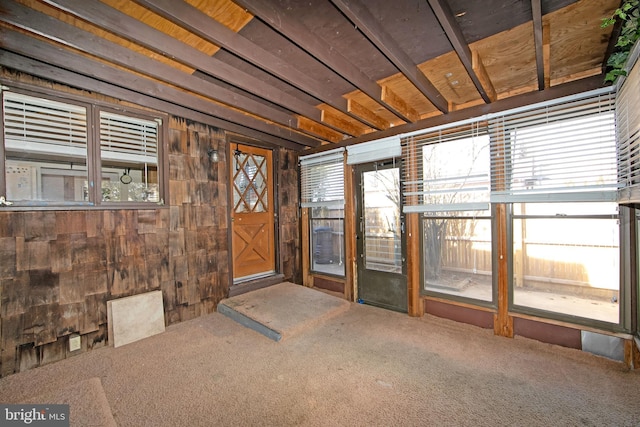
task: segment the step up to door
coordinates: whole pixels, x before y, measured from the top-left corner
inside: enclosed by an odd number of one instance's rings
[[[291,283],[285,282],[279,284],[222,300],[218,305],[217,311],[225,315],[239,323],[276,341],[292,336],[308,328],[315,326],[348,310],[351,304],[345,300],[316,290]]]

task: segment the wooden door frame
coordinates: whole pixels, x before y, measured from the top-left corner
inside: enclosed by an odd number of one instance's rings
[[[225,156],[225,161],[231,170],[233,158],[233,146],[237,144],[264,149],[272,151],[272,184],[274,216],[274,233],[273,237],[274,251],[274,273],[279,274],[282,270],[282,262],[280,254],[280,238],[279,234],[280,226],[280,210],[278,194],[278,184],[279,176],[277,172],[279,167],[279,147],[240,135],[227,133],[226,139]],[[228,290],[234,285],[233,256],[233,244],[232,221],[231,222],[233,207],[233,184],[230,180],[230,170],[225,179],[227,183],[227,241],[228,253],[227,260],[229,268],[227,276],[228,278]]]
[[[314,287],[316,278],[343,285],[343,297],[349,301],[355,301],[355,297],[357,292],[355,277],[355,266],[356,260],[355,249],[356,245],[355,232],[355,204],[353,184],[354,167],[346,162],[347,154],[345,150],[343,154],[344,192],[344,249],[345,277],[340,277],[314,272],[311,271],[311,247],[310,224],[310,212],[311,208],[300,208],[300,235],[302,284],[307,287]]]

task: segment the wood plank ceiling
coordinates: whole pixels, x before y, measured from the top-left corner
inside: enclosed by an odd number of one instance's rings
[[[571,85],[574,91],[603,85],[603,63],[610,51],[611,28],[600,29],[600,21],[620,5],[620,0],[259,0],[2,0],[0,7],[0,66],[158,109],[281,146],[299,150],[325,146],[345,145],[427,126],[431,119],[446,121],[499,108],[507,100]]]

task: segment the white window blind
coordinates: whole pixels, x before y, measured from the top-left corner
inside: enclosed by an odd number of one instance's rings
[[[618,148],[618,178],[620,187],[618,197],[619,203],[640,203],[640,74],[640,66],[636,60],[635,65],[630,69],[616,97],[616,128]]]
[[[398,135],[390,137],[368,142],[358,144],[347,147],[347,164],[359,164],[399,157],[402,155],[400,138]]]
[[[403,212],[438,212],[472,210],[485,210],[489,208],[489,138],[484,125],[476,122],[418,135],[404,137],[402,141],[403,157],[405,164],[403,186]]]
[[[158,146],[158,125],[156,121],[142,119],[100,111],[100,143],[102,160],[108,160],[129,163],[157,164]]]
[[[617,198],[616,152],[613,93],[600,91],[599,94],[562,100],[543,107],[524,109],[490,119],[492,185],[491,202],[504,203],[516,202],[613,201]]]
[[[316,154],[300,157],[301,183],[301,208],[318,207],[338,207],[344,205],[344,149],[333,150]]]
[[[5,148],[9,153],[16,152],[33,154],[50,155],[77,158],[87,158],[87,113],[84,107],[7,91],[3,93],[4,123],[4,134]]]

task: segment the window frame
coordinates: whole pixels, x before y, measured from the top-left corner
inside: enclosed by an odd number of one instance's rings
[[[540,105],[531,105],[515,110],[495,114],[489,121],[489,132],[491,140],[491,203],[536,202],[581,202],[616,201],[618,184],[616,171],[615,96],[609,87],[562,98]],[[598,159],[601,174],[596,181],[591,173],[585,174],[581,151],[586,148],[593,150],[594,146],[605,151],[596,154],[590,153],[586,160]],[[551,177],[532,175],[524,178],[520,175],[526,169],[529,174],[532,168],[540,168]],[[587,144],[582,145],[585,129],[592,130],[596,135]],[[548,136],[554,125],[560,133],[557,140],[550,144]],[[590,118],[588,127],[576,125],[586,117]],[[605,167],[614,168],[607,173],[602,172]],[[571,125],[567,138],[566,125]],[[602,147],[602,140],[610,144]],[[526,160],[517,161],[520,156]]]
[[[623,228],[623,214],[621,210],[615,215],[593,213],[556,216],[552,215],[528,214],[514,214],[514,203],[508,203],[507,208],[507,243],[508,299],[509,312],[546,318],[594,327],[605,330],[612,330],[618,332],[626,331],[624,319],[628,302],[628,297],[625,284],[626,280],[623,274],[625,267],[625,260],[623,255],[626,243],[625,234]],[[570,221],[574,219],[615,219],[618,223],[618,266],[620,273],[618,283],[618,319],[615,323],[597,319],[575,315],[567,313],[523,305],[515,304],[515,272],[513,252],[514,244],[514,220],[521,220],[534,219],[556,219],[560,221]],[[580,202],[566,202],[574,204]],[[530,201],[529,204],[536,204]]]
[[[299,158],[300,174],[300,208],[307,211],[308,245],[309,269],[310,273],[343,279],[346,278],[346,234],[345,229],[346,225],[345,210],[345,171],[344,148],[332,150]],[[344,259],[342,275],[314,269],[315,257],[314,221],[322,221],[339,222],[342,227],[342,238],[340,243],[342,250]],[[324,166],[330,168],[330,177],[329,182],[335,185],[339,180],[342,188],[332,188],[327,201],[318,201],[314,189],[326,183],[326,179],[321,180],[317,173],[305,173],[305,170],[312,172],[314,166],[319,167]],[[314,209],[325,208],[337,208],[342,210],[342,216],[333,218],[323,218],[314,215]],[[341,170],[341,176],[338,180],[337,170]]]
[[[474,118],[401,135],[403,142],[403,165],[407,169],[407,158],[415,155],[417,148],[411,146],[408,139],[424,140],[437,132],[455,132],[456,127],[468,126],[485,120],[488,125],[488,133],[491,140],[490,201],[493,295],[493,303],[425,289],[424,258],[424,212],[420,217],[420,296],[440,298],[456,302],[497,309],[499,304],[498,299],[504,297],[509,316],[520,317],[529,316],[554,322],[563,322],[574,325],[582,325],[608,331],[624,333],[632,330],[633,322],[640,323],[640,313],[632,319],[633,304],[631,287],[640,288],[635,265],[626,255],[632,250],[631,245],[637,245],[640,238],[640,233],[629,228],[630,219],[622,201],[617,200],[619,209],[618,215],[619,253],[618,261],[620,270],[618,323],[567,314],[559,312],[530,307],[514,305],[513,226],[513,204],[516,200],[508,200],[500,194],[494,197],[502,188],[499,184],[505,185],[505,179],[496,179],[493,168],[497,165],[493,156],[495,140],[500,133],[492,124],[511,114],[521,114],[538,109],[555,108],[563,108],[563,104],[571,105],[574,101],[588,103],[600,98],[608,106],[602,112],[609,114],[613,111],[611,104],[611,88],[603,88],[557,99],[488,115],[483,118]],[[609,188],[606,197],[594,197],[592,192],[581,192],[584,188],[572,193],[567,190],[568,198],[557,197],[550,201],[570,203],[589,202],[615,202],[615,189]],[[538,198],[532,197],[527,203],[550,202],[543,197]],[[414,193],[412,203],[421,203],[420,193]],[[505,295],[500,294],[499,283],[503,279],[505,283]],[[411,175],[403,175],[406,181],[402,185],[411,185]],[[420,209],[414,206],[410,212],[430,211],[435,209]],[[501,270],[500,266],[503,255],[506,259],[505,269]],[[505,213],[505,223],[498,215],[498,210]],[[409,162],[409,167],[416,171],[419,165]],[[509,143],[509,139],[499,136],[500,142]],[[408,204],[407,200],[403,200],[403,208],[406,213]],[[506,252],[501,256],[501,248],[504,243]],[[452,211],[448,216],[455,217],[458,215]],[[613,143],[617,148],[618,141],[614,138]],[[637,240],[630,243],[630,237]],[[610,187],[617,185],[611,181]]]
[[[445,127],[428,131],[422,134],[402,138],[403,164],[403,178],[401,182],[402,192],[402,213],[411,213],[469,211],[490,211],[490,189],[491,185],[490,160],[491,139],[487,123],[483,120],[475,120],[465,124],[454,123]],[[453,178],[459,178],[459,176],[446,175],[427,179],[424,175],[426,167],[424,163],[425,150],[434,147],[434,151],[442,144],[458,143],[469,141],[474,145],[477,141],[481,142],[486,138],[486,146],[480,148],[477,154],[486,148],[488,160],[487,171],[467,176],[464,185],[469,181],[476,187],[462,187],[454,188],[449,184]],[[456,195],[469,196],[476,199],[472,201],[428,203],[426,198],[436,194],[449,195],[453,199]],[[484,181],[477,182],[471,179],[484,177]],[[433,191],[428,188],[433,184],[439,188]],[[476,160],[473,160],[471,168],[473,168]],[[434,152],[439,155],[442,153]]]
[[[309,212],[308,217],[309,237],[310,252],[309,259],[309,272],[316,274],[330,276],[344,279],[346,276],[346,250],[345,227],[345,221],[344,208],[342,217],[327,218],[317,217],[313,215],[314,208],[307,208]],[[321,270],[315,268],[316,264],[333,264],[333,262],[323,263],[319,263],[316,258],[315,255],[317,241],[315,235],[318,230],[314,230],[314,222],[327,221],[332,224],[336,223],[341,226],[342,237],[339,243],[342,251],[341,255],[342,259],[342,274],[333,273]],[[331,233],[334,234],[333,227]]]
[[[489,211],[475,211],[483,213],[480,215],[468,215],[467,213],[472,211],[460,211],[438,212],[442,215],[430,215],[427,213],[420,213],[420,295],[424,297],[434,297],[471,304],[476,306],[494,309],[497,307],[498,295],[498,289],[497,282],[498,278],[496,257],[495,254],[495,238],[496,230],[493,211],[493,206],[491,206]],[[491,262],[490,276],[491,280],[491,299],[489,300],[476,298],[443,291],[439,291],[432,288],[427,288],[425,268],[425,237],[424,239],[426,221],[435,218],[455,220],[488,220],[490,228],[490,242],[491,252],[490,256]]]
[[[88,195],[89,201],[48,201],[38,200],[18,201],[6,200],[12,204],[0,207],[1,210],[58,210],[62,209],[79,210],[142,209],[157,209],[169,206],[169,165],[167,148],[169,115],[165,113],[93,99],[87,97],[17,82],[0,81],[1,86],[0,97],[0,133],[2,139],[0,145],[0,157],[2,161],[0,168],[0,196],[6,197],[7,193],[5,172],[6,166],[6,155],[4,135],[4,93],[9,92],[80,106],[86,108],[87,136],[87,150],[86,157],[87,179],[89,183]],[[100,183],[102,178],[100,139],[100,111],[133,118],[158,122],[157,165],[159,202],[120,201],[114,202],[102,200]]]
[[[511,192],[509,174],[500,175],[500,168],[506,167],[494,158],[494,153],[510,153],[514,142],[507,134],[510,129],[510,121],[543,114],[548,109],[553,117],[561,117],[569,122],[576,117],[572,111],[576,108],[587,107],[591,114],[614,114],[613,132],[615,133],[615,109],[613,105],[614,97],[609,87],[558,99],[538,106],[534,105],[523,107],[512,112],[508,111],[496,114],[490,120],[490,132],[492,147],[491,183],[492,187],[491,199],[492,205],[504,205],[506,212],[506,230],[508,301],[508,311],[516,315],[532,316],[619,332],[628,331],[628,322],[625,321],[628,301],[628,283],[623,273],[627,267],[623,255],[627,243],[624,239],[623,220],[622,215],[618,212],[619,259],[619,304],[618,319],[616,323],[539,308],[513,304],[515,287],[513,250],[514,246],[514,218],[525,219],[532,216],[514,215],[514,203],[551,203],[558,202],[576,204],[583,202],[615,202],[617,193],[613,179],[608,184],[609,188],[601,193],[597,191],[582,191],[590,189],[588,185],[564,188],[565,192],[557,192],[552,189],[546,189],[542,196],[520,190],[512,194],[504,195]],[[593,215],[569,215],[565,220],[572,218],[598,217],[597,213]],[[618,142],[614,136],[611,147],[615,152]],[[538,123],[533,122],[532,130]],[[616,167],[615,162],[611,162],[611,166]],[[506,121],[509,126],[503,126]],[[540,130],[547,131],[542,126]]]
[[[420,242],[419,246],[420,262],[420,282],[419,293],[421,297],[436,297],[492,309],[497,308],[497,275],[494,242],[495,225],[493,218],[493,206],[489,203],[490,187],[490,146],[491,140],[486,120],[482,119],[475,119],[465,123],[453,123],[402,139],[403,157],[403,170],[401,183],[402,193],[402,213],[419,215]],[[490,272],[491,292],[491,299],[480,299],[427,287],[425,236],[427,221],[436,218],[451,220],[488,220],[490,228],[491,264]],[[470,157],[469,171],[463,186],[455,188],[447,183],[460,176],[447,175],[428,179],[424,174],[427,167],[424,163],[426,149],[436,149],[439,144],[459,144],[464,143],[471,146],[476,156],[486,150],[486,166],[481,168],[487,170],[470,174],[471,170],[476,166],[477,158]],[[441,200],[437,203],[429,203],[424,199],[439,194],[452,197],[449,201]],[[443,187],[432,191],[427,187],[435,183]],[[443,150],[444,156],[454,149]]]

